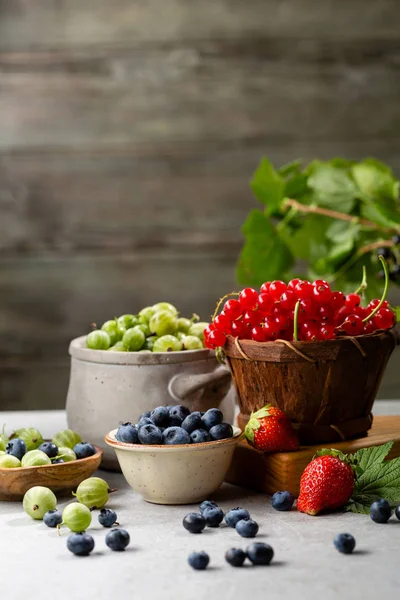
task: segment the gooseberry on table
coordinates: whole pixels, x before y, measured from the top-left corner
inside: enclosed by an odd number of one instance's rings
[[[25,493],[23,500],[23,507],[26,513],[34,520],[42,520],[45,513],[56,508],[57,502],[55,494],[48,488],[41,486],[34,486]]]
[[[91,509],[94,508],[101,508],[109,501],[109,494],[117,490],[114,489],[110,489],[108,483],[103,479],[96,477],[90,477],[80,483],[76,491],[73,495],[77,498],[78,502]]]
[[[72,502],[65,507],[62,513],[62,521],[61,525],[65,525],[67,527],[73,532],[82,532],[86,530],[90,525],[92,521],[92,514],[88,507],[78,502]]]

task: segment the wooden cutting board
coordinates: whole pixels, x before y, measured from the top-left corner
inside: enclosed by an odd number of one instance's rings
[[[308,446],[302,446],[297,452],[271,453],[262,453],[249,446],[246,441],[242,442],[237,446],[230,469],[225,479],[227,482],[270,494],[283,490],[289,490],[293,495],[298,496],[300,478],[304,470],[318,449],[326,447],[334,447],[345,453],[354,453],[361,448],[383,444],[394,439],[394,444],[388,458],[394,458],[400,456],[400,416],[376,416],[373,425],[368,435],[362,438],[331,444],[324,444]]]

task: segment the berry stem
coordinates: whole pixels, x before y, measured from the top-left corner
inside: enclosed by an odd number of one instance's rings
[[[363,319],[364,324],[366,322],[374,316],[381,307],[386,298],[389,282],[389,276],[387,264],[383,256],[379,255],[379,259],[382,265],[384,272],[385,276],[385,280],[383,293],[381,299],[379,303],[368,316]]]
[[[211,319],[213,322],[218,313],[221,305],[228,297],[233,296],[238,296],[241,294],[238,292],[231,292],[224,295],[224,296],[220,298],[218,302],[215,310],[211,318]]]
[[[298,316],[300,301],[299,299],[296,303],[294,311],[294,323],[293,340],[297,342],[298,340]]]
[[[362,280],[359,286],[355,292],[353,293],[364,295],[364,293],[368,286],[367,279],[367,274],[365,264],[363,267],[363,275]]]

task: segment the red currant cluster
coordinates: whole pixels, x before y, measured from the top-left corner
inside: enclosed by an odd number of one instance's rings
[[[295,307],[298,302],[297,319],[297,339],[303,341],[311,341],[333,339],[340,336],[357,336],[392,327],[395,322],[395,315],[385,300],[373,317],[366,319],[380,303],[380,299],[374,299],[365,307],[361,306],[361,297],[355,293],[351,293],[346,296],[340,291],[332,291],[329,284],[323,280],[317,280],[312,283],[306,280],[294,279],[287,284],[282,281],[267,282],[262,285],[259,292],[252,288],[245,288],[240,293],[238,299],[231,299],[225,302],[223,310],[205,330],[205,345],[209,348],[221,347],[225,344],[227,335],[244,339],[251,339],[258,342],[265,342],[280,339],[293,341],[294,335]]]

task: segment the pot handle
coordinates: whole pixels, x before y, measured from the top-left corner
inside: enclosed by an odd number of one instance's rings
[[[231,378],[231,373],[227,367],[220,365],[212,373],[198,374],[192,374],[184,373],[175,375],[170,381],[168,387],[168,392],[176,401],[180,402],[189,396],[207,386],[214,384],[220,385],[225,383],[228,384]]]

